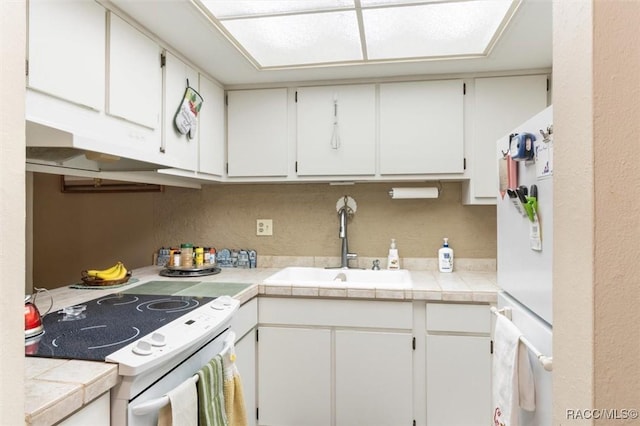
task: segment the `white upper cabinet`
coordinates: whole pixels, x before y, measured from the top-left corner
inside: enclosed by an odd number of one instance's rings
[[[199,158],[198,171],[219,176],[224,175],[225,155],[224,157],[225,137],[225,121],[224,90],[216,84],[202,75],[200,76],[199,92],[203,99],[203,103],[199,118]]]
[[[494,204],[498,191],[497,162],[496,141],[505,135],[512,129],[547,107],[547,75],[530,75],[503,77],[481,78],[475,79],[475,88],[474,127],[471,137],[472,164],[471,182],[473,197],[491,197]]]
[[[110,24],[108,54],[109,61],[108,90],[108,107],[107,112],[112,115],[154,129],[160,126],[161,120],[162,72],[160,60],[161,49],[156,43],[111,12],[109,18]]]
[[[29,64],[28,87],[100,111],[104,111],[105,101],[105,39],[106,13],[104,8],[92,1],[71,1],[29,0],[29,34],[28,46]]]
[[[375,84],[361,85],[330,86],[322,87],[307,87],[297,89],[297,175],[302,176],[361,175],[374,175],[376,154],[376,95]]]
[[[188,134],[181,134],[176,128],[174,122],[175,116],[184,99],[187,84],[197,91],[198,89],[199,76],[198,72],[167,51],[164,69],[164,86],[163,139],[161,148],[164,152],[163,163],[176,168],[194,171],[197,167],[198,143],[198,130],[196,129],[194,138],[190,138]]]
[[[462,173],[464,169],[464,118],[463,101],[464,97],[462,80],[389,83],[380,85],[380,174],[385,175]]]
[[[288,114],[287,103],[287,89],[280,88],[276,89],[246,90],[228,91],[227,121],[228,129],[228,177],[267,177],[286,176],[288,172],[287,139],[287,120]]]

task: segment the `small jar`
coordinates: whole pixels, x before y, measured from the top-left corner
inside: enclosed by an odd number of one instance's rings
[[[211,263],[211,257],[210,248],[208,247],[204,247],[203,250],[204,261],[204,265],[210,265]]]
[[[188,268],[193,267],[193,244],[187,243],[181,245],[181,250],[180,266],[184,268]]]
[[[171,266],[178,267],[181,265],[181,252],[178,250],[172,250],[172,261]]]
[[[204,264],[204,249],[201,247],[196,247],[195,250],[195,257],[194,255],[195,262],[195,266],[198,267],[202,267]]]

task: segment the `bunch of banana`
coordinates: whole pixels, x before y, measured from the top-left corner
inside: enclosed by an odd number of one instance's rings
[[[123,279],[127,274],[127,270],[123,263],[119,261],[113,266],[109,268],[102,270],[87,270],[86,273],[87,276],[93,278],[110,281]]]

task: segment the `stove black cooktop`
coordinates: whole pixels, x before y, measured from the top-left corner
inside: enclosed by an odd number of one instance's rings
[[[41,335],[25,341],[25,352],[26,356],[104,361],[106,356],[214,299],[209,297],[173,296],[117,293],[95,299],[78,306],[86,305],[86,310],[79,312],[64,313],[64,310],[50,313],[43,318],[44,331]]]

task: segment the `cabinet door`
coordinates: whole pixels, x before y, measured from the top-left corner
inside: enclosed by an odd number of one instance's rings
[[[463,83],[461,79],[441,81],[390,83],[380,85],[380,171],[382,175],[405,174],[461,173],[464,171],[464,148]]]
[[[324,175],[375,175],[376,150],[375,145],[376,130],[375,119],[375,85],[353,85],[348,86],[314,87],[298,88],[297,93],[297,174],[301,176]]]
[[[484,425],[491,424],[491,378],[490,338],[481,336],[428,335],[426,339],[427,425],[440,425],[457,426]]]
[[[100,111],[104,110],[105,76],[105,9],[93,1],[71,1],[29,0],[29,38],[28,43],[29,65],[28,86],[51,95]]]
[[[472,173],[473,193],[474,197],[496,197],[498,192],[498,175],[496,145],[496,141],[514,128],[541,111],[547,106],[547,75],[534,75],[532,76],[522,76],[487,78],[477,78],[475,84],[474,132],[472,136]]]
[[[160,48],[156,43],[114,14],[110,12],[109,51],[109,86],[108,113],[147,127],[154,129],[160,126],[161,101],[162,89],[162,72],[160,60]]]
[[[363,425],[379,426],[411,425],[413,417],[413,407],[412,363],[413,351],[411,345],[412,336],[408,333],[351,331],[352,330],[336,330],[335,335],[336,426]]]
[[[243,393],[246,411],[246,416],[249,426],[254,426],[256,422],[256,333],[255,329],[248,333],[240,340],[235,345],[235,352],[237,357],[236,364],[242,380]]]
[[[287,88],[275,89],[229,91],[228,95],[228,177],[286,176],[288,172],[287,165]]]
[[[204,100],[200,113],[199,122],[199,141],[198,170],[201,172],[221,176],[224,174],[224,166],[225,162],[224,147],[225,128],[224,91],[221,87],[200,74],[200,93]]]
[[[197,162],[198,144],[197,131],[195,139],[191,139],[186,135],[180,134],[174,124],[174,117],[183,100],[188,81],[191,87],[198,90],[199,75],[196,71],[167,51],[164,69],[164,103],[163,144],[165,163],[170,166],[186,170],[196,170]]]
[[[330,330],[319,329],[259,327],[259,377],[258,381],[259,415],[258,424],[263,425],[292,426],[325,426],[331,424],[331,339]]]

